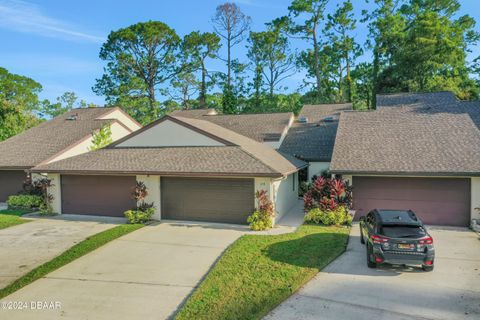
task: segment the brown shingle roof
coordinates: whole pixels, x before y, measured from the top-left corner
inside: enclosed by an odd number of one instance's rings
[[[341,116],[330,169],[336,173],[419,175],[432,175],[436,176],[451,175],[480,175],[480,132],[477,128],[468,114],[437,110],[431,113],[386,111],[356,112],[344,112]]]
[[[207,115],[210,109],[202,109],[198,110],[181,110],[170,113],[173,116],[205,120],[216,124],[260,142],[269,141],[278,141],[286,130],[290,122],[293,117],[293,113],[279,113],[257,114],[223,115]]]
[[[317,161],[328,162],[331,160],[338,124],[338,117],[342,111],[352,110],[352,104],[334,104],[312,105],[305,105],[302,109],[299,116],[308,118],[308,123],[295,123],[289,130],[279,150],[296,156],[308,161]],[[332,121],[323,121],[328,117],[333,117]]]
[[[429,105],[433,106],[438,105],[447,105],[458,102],[457,98],[455,96],[452,92],[442,91],[443,92],[421,93],[403,93],[385,94],[381,94],[377,95],[377,108],[406,106],[419,105]]]
[[[93,132],[99,129],[106,124],[110,123],[115,120],[95,120],[99,117],[112,111],[114,108],[87,108],[83,109],[75,109],[8,139],[0,143],[0,168],[30,168],[35,166],[48,159],[85,138]],[[67,118],[74,115],[78,115],[77,120],[67,120]]]
[[[132,134],[137,134],[162,121],[170,120],[188,127],[194,127],[198,132],[221,138],[221,139],[230,143],[226,146],[214,147],[178,147],[128,148],[117,147],[115,143],[108,148],[70,158],[34,168],[34,172],[49,172],[113,173],[180,175],[264,176],[279,177],[292,173],[305,166],[304,162],[286,157],[269,147],[213,123],[202,120],[167,116]]]

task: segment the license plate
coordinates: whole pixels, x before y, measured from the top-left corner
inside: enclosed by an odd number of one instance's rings
[[[413,245],[409,244],[398,244],[398,248],[401,249],[409,249],[413,248]]]

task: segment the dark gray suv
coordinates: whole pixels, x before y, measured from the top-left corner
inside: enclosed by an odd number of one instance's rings
[[[387,263],[392,264],[417,265],[421,265],[424,271],[432,271],[434,267],[434,254],[435,254],[432,237],[428,233],[424,225],[411,210],[384,210],[374,209],[365,216],[360,218],[360,240],[362,244],[366,244],[367,267],[374,268],[379,264]]]

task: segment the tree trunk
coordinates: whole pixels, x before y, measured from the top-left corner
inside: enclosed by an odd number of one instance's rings
[[[231,40],[230,33],[227,39],[227,85],[230,89],[231,81]]]
[[[156,114],[156,105],[155,88],[153,84],[149,84],[148,93],[149,102],[151,119],[149,120],[151,121],[155,120],[157,115]]]
[[[374,49],[373,72],[372,79],[372,81],[373,81],[371,101],[371,107],[372,109],[376,109],[376,95],[378,91],[379,87],[378,81],[379,65],[379,61],[378,44]]]
[[[351,68],[349,58],[349,53],[347,49],[346,54],[346,63],[347,73],[346,77],[347,81],[347,102],[352,102],[353,90],[353,86],[351,76]]]
[[[202,108],[205,107],[206,107],[206,74],[207,72],[205,66],[204,61],[202,61],[202,66],[201,81],[201,85],[199,97],[199,103]]]
[[[317,97],[318,101],[316,102],[320,102],[321,94],[321,77],[319,67],[319,48],[317,39],[316,24],[315,25],[314,23],[312,36],[314,48],[314,69],[316,80],[316,85]]]

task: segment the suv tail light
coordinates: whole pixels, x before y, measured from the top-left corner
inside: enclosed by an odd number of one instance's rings
[[[372,234],[374,235],[371,235],[371,239],[373,243],[377,244],[381,244],[385,243],[389,241],[389,238],[384,237],[376,235]]]
[[[430,237],[426,237],[421,239],[418,241],[418,244],[425,245],[429,245],[433,244],[433,239]]]

